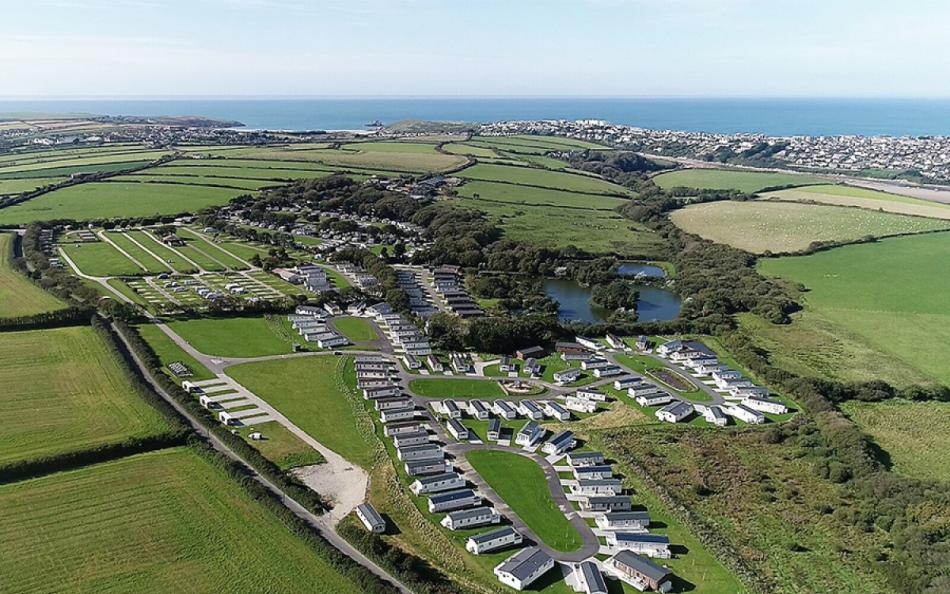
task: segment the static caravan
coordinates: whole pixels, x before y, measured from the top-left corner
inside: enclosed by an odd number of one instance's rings
[[[441,525],[451,530],[467,529],[485,525],[496,524],[500,523],[502,517],[494,508],[485,506],[480,506],[469,509],[454,511],[447,514],[441,521]]]
[[[459,489],[461,490],[451,491],[435,495],[430,498],[428,502],[428,508],[430,513],[443,512],[475,506],[481,504],[481,498],[470,489]]]
[[[466,543],[466,550],[476,555],[495,551],[522,543],[522,535],[510,526],[506,526],[491,531],[469,537]]]

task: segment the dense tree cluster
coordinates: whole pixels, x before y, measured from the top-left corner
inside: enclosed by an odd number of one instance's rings
[[[626,280],[618,279],[607,283],[594,285],[591,294],[590,301],[594,304],[607,309],[614,310],[622,309],[631,310],[635,310],[639,297],[639,293],[636,283]]]

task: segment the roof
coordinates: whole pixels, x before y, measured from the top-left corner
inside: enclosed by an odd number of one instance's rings
[[[434,503],[447,502],[474,497],[475,493],[470,489],[460,489],[436,495],[433,495],[429,500]]]
[[[574,435],[572,431],[566,430],[559,433],[550,439],[549,443],[553,444],[557,444],[567,442],[573,439]]]
[[[590,592],[607,592],[606,584],[602,574],[597,564],[591,561],[584,561],[578,565],[578,569],[582,574]]]
[[[483,533],[472,536],[468,539],[476,543],[481,543],[486,542],[516,534],[516,532],[511,526],[507,526]]]
[[[501,427],[501,423],[500,419],[496,418],[492,418],[489,423],[488,431],[500,431]]]
[[[460,478],[459,477],[458,473],[454,472],[448,472],[425,477],[421,477],[415,480],[422,485]]]
[[[531,346],[527,347],[519,348],[516,352],[523,354],[532,354],[544,352],[543,348],[539,346]]]
[[[499,571],[511,574],[514,577],[519,580],[524,580],[531,576],[541,567],[549,562],[551,558],[545,553],[536,547],[528,547],[521,550],[510,557],[499,566]]]
[[[678,417],[692,413],[694,409],[691,404],[683,401],[677,401],[664,407],[660,412],[668,412]]]
[[[592,452],[572,452],[569,456],[569,460],[573,461],[591,459],[596,459],[603,460],[604,457],[602,452],[596,451]]]
[[[649,514],[644,511],[615,511],[613,512],[608,512],[605,516],[606,519],[613,521],[642,520],[649,520]]]
[[[463,433],[467,433],[468,429],[463,425],[456,419],[453,418],[448,420],[448,426],[455,432],[460,434]]]
[[[485,506],[479,506],[473,508],[449,512],[448,515],[452,520],[457,520],[466,519],[474,517],[488,516],[492,514],[493,508]]]
[[[573,470],[577,473],[597,473],[610,472],[612,475],[612,469],[610,465],[602,464],[600,465],[595,465],[584,467],[578,467]]]
[[[632,569],[654,581],[658,582],[671,575],[672,572],[668,569],[657,564],[642,556],[627,550],[623,550],[614,555],[613,559],[618,562]]]
[[[527,422],[519,431],[519,433],[532,434],[539,430],[541,426],[537,422],[532,420]]]
[[[665,535],[643,533],[615,532],[615,538],[619,541],[633,542],[652,543],[669,544],[669,537]]]
[[[362,503],[357,506],[357,509],[364,518],[371,524],[375,525],[380,524],[384,524],[384,521],[378,512],[368,503]]]

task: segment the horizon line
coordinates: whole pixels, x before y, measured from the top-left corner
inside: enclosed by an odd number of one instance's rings
[[[387,95],[369,94],[314,95],[305,94],[297,95],[226,95],[182,94],[178,95],[0,95],[0,101],[64,101],[87,100],[112,101],[126,100],[137,101],[164,100],[214,100],[218,101],[265,100],[285,100],[292,101],[315,100],[510,100],[685,100],[766,100],[781,101],[785,100],[828,101],[950,101],[950,96],[855,95],[851,96],[841,95],[698,95],[691,94],[647,95],[514,95],[488,94],[484,95],[404,94]]]

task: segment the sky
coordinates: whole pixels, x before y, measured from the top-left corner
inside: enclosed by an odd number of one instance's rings
[[[223,0],[0,0],[0,97],[155,96],[345,96],[826,97],[950,97],[950,34],[950,2],[941,0]]]

